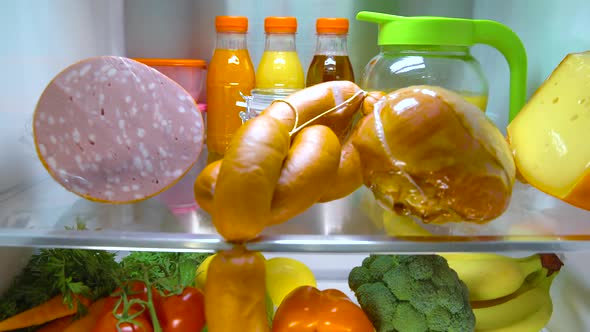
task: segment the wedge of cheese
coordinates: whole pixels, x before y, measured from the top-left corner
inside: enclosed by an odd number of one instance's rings
[[[570,54],[566,57],[537,91],[508,127],[508,139],[513,150],[517,168],[522,176],[532,185],[540,190],[581,208],[590,210],[590,51],[586,52]]]

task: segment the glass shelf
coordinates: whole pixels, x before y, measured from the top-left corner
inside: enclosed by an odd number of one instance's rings
[[[267,228],[259,238],[248,245],[252,249],[269,252],[334,252],[338,253],[387,252],[509,251],[514,252],[544,251],[553,252],[590,250],[590,212],[576,208],[538,191],[530,186],[518,183],[515,188],[511,205],[503,216],[485,225],[455,223],[438,226],[419,224],[408,218],[394,217],[377,205],[368,190],[364,188],[341,200],[317,205],[286,223]],[[228,247],[215,231],[209,215],[198,208],[180,213],[174,213],[157,197],[137,204],[117,205],[94,203],[83,199],[67,191],[51,178],[38,160],[33,147],[29,128],[30,114],[0,112],[0,246],[92,248],[126,250],[212,251]],[[65,229],[77,226],[76,222],[83,222],[89,230],[77,231]]]

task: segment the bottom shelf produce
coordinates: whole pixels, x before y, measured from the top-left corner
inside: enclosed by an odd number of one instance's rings
[[[268,331],[314,331],[314,326],[331,326],[330,331],[386,332],[501,331],[538,332],[549,322],[553,311],[553,303],[550,293],[551,284],[559,276],[563,263],[555,254],[536,254],[524,257],[514,257],[485,253],[468,253],[413,255],[347,255],[347,264],[332,262],[322,268],[312,270],[301,257],[287,257],[280,254],[265,254],[234,249],[213,254],[204,253],[146,252],[114,252],[77,249],[42,249],[32,256],[21,273],[15,277],[0,298],[0,331],[207,331],[209,323],[214,324],[209,331],[220,331],[219,318],[229,320],[228,314],[241,305],[243,320],[253,320],[257,299],[261,301],[262,316],[254,324],[264,324]],[[216,278],[227,262],[235,265],[262,264],[257,270],[263,273],[262,278],[250,279],[254,274],[248,273],[234,277],[234,281]],[[261,282],[263,290],[257,295],[255,284]],[[213,302],[224,306],[209,306]]]

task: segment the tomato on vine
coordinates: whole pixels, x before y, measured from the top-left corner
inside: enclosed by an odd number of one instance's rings
[[[154,332],[150,321],[143,313],[138,315],[138,316],[128,320],[125,319],[121,320],[111,312],[107,312],[97,321],[95,326],[92,332]]]
[[[149,299],[146,283],[136,281],[132,281],[123,285],[112,293],[106,300],[103,311],[92,332],[154,332],[147,306]],[[155,290],[151,294],[159,294]]]
[[[205,325],[204,296],[200,290],[192,287],[185,287],[181,294],[167,295],[162,296],[156,304],[156,309],[159,321],[163,332],[201,331]]]

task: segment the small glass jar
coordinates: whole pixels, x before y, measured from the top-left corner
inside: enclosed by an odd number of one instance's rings
[[[253,89],[250,96],[243,95],[244,101],[240,101],[236,102],[236,105],[246,109],[239,113],[243,123],[259,115],[263,111],[271,105],[273,101],[286,98],[299,89]]]

